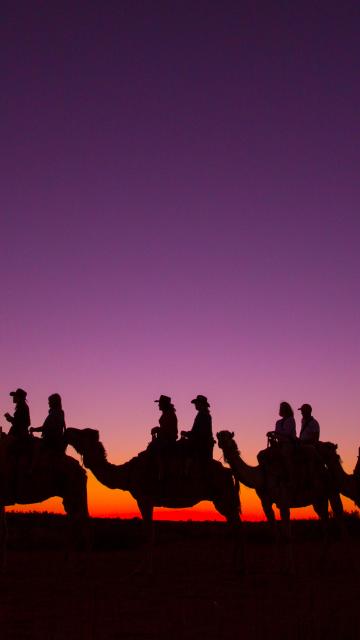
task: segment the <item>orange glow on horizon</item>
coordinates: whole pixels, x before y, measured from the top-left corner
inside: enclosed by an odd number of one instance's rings
[[[129,519],[141,517],[136,502],[128,492],[110,489],[100,484],[89,471],[88,474],[88,500],[89,512],[92,517]],[[184,521],[190,520],[197,521],[224,521],[223,517],[215,509],[211,502],[204,501],[191,508],[178,509],[160,508],[154,508],[154,520]],[[248,488],[241,485],[240,493],[242,512],[241,516],[243,521],[264,521],[265,519],[260,502],[254,490]],[[52,498],[33,505],[17,505],[7,508],[7,511],[26,512],[48,512],[62,515],[64,511],[61,498]],[[317,518],[313,508],[309,507],[293,509],[291,515],[292,519],[310,519]],[[345,510],[349,512],[354,511],[355,507],[354,503],[346,498],[342,498]],[[279,518],[279,511],[275,508],[276,517]]]

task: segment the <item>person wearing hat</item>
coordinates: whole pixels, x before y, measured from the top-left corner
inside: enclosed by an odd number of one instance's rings
[[[45,448],[54,452],[55,453],[64,453],[65,448],[64,435],[66,427],[65,422],[64,412],[62,408],[62,402],[61,397],[57,392],[48,397],[49,412],[42,426],[35,428],[30,428],[30,433],[39,432],[42,434],[42,442]]]
[[[310,404],[304,403],[299,409],[302,415],[301,427],[299,439],[302,444],[315,444],[319,441],[320,433],[320,427],[318,422],[312,415],[312,408]]]
[[[306,455],[304,462],[306,465],[306,469],[308,481],[312,486],[316,486],[319,480],[316,471],[317,469],[323,462],[315,445],[319,442],[320,428],[318,421],[312,416],[312,408],[310,404],[304,403],[299,409],[302,415],[301,428],[299,438],[300,448]]]
[[[159,419],[159,426],[154,427],[151,431],[154,440],[163,447],[171,446],[176,442],[178,435],[178,422],[174,406],[171,401],[170,397],[163,395],[161,395],[157,401],[156,399],[154,403],[158,403],[159,409],[161,411],[161,415]]]
[[[15,407],[14,415],[12,417],[9,413],[5,413],[4,416],[9,423],[11,423],[11,427],[8,434],[10,435],[19,442],[27,440],[28,436],[29,436],[30,418],[29,408],[26,399],[27,393],[23,389],[19,388],[15,391],[11,391],[9,395],[12,396]]]
[[[10,396],[12,396],[15,407],[14,415],[5,412],[4,416],[11,425],[8,433],[9,443],[10,444],[9,451],[11,455],[12,462],[11,462],[7,481],[9,485],[7,489],[12,500],[16,502],[16,497],[21,490],[23,485],[23,481],[22,466],[24,458],[28,455],[30,439],[29,437],[30,415],[28,406],[26,400],[27,393],[19,387],[16,391],[10,392]]]
[[[162,395],[154,402],[158,403],[161,414],[159,421],[159,425],[151,429],[152,440],[149,444],[147,450],[155,457],[157,468],[158,480],[163,481],[170,469],[169,459],[170,459],[175,450],[175,445],[178,435],[178,423],[175,409],[170,397]]]
[[[197,412],[191,431],[181,431],[182,437],[186,439],[188,452],[189,456],[195,458],[203,462],[211,460],[213,455],[214,440],[212,430],[212,418],[209,410],[210,405],[206,397],[202,395],[198,395],[190,402],[195,405]]]

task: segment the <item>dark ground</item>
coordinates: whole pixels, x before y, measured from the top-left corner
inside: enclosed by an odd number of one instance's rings
[[[304,640],[323,639],[356,640],[360,639],[360,521],[354,517],[347,518],[348,538],[343,543],[332,526],[328,550],[324,558],[319,526],[315,521],[295,522],[293,526],[295,575],[284,574],[281,554],[274,553],[265,523],[245,523],[247,573],[239,576],[230,565],[229,542],[224,523],[156,522],[155,568],[152,576],[134,573],[145,557],[141,521],[91,519],[94,550],[90,555],[77,554],[66,562],[63,546],[67,520],[61,516],[30,514],[9,514],[8,570],[0,578],[0,639],[97,640],[125,639],[138,640],[206,640],[249,639]]]

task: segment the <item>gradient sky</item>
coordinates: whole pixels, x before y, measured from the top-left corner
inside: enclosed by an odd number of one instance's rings
[[[310,401],[322,428],[322,439],[337,441],[347,471],[353,468],[360,439],[358,397],[359,366],[360,96],[360,4],[355,1],[211,1],[23,1],[3,3],[1,19],[1,223],[0,246],[2,304],[0,313],[1,333],[0,412],[12,409],[8,392],[19,386],[27,389],[33,426],[41,424],[47,413],[47,395],[61,393],[68,425],[98,427],[111,461],[121,463],[145,447],[159,414],[153,401],[161,392],[172,396],[182,429],[190,427],[195,413],[190,401],[198,392],[209,396],[215,429],[232,428],[244,457],[252,464],[265,444],[265,433],[277,419],[279,401],[288,400],[295,408]],[[92,514],[137,514],[129,494],[105,489],[90,476],[89,499]],[[243,490],[244,517],[256,517],[261,513],[255,493]],[[186,512],[184,517],[214,516],[207,504]],[[59,500],[48,504],[58,510]]]

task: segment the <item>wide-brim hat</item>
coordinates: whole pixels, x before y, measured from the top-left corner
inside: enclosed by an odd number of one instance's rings
[[[194,404],[196,403],[200,403],[208,407],[210,407],[210,405],[207,399],[204,395],[197,395],[197,397],[190,401]]]
[[[154,402],[159,403],[171,404],[171,398],[167,396],[163,395],[160,395],[159,399],[154,401]]]
[[[27,394],[28,393],[24,390],[20,388],[19,388],[15,390],[17,391],[11,391],[9,395],[13,397],[21,397],[26,398]]]

